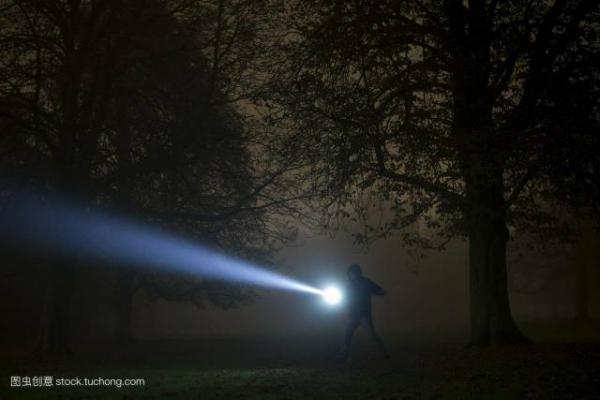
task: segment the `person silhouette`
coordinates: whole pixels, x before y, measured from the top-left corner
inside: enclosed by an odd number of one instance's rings
[[[356,264],[352,264],[347,268],[348,283],[346,292],[348,312],[348,320],[345,331],[343,347],[341,355],[343,360],[347,360],[349,354],[353,336],[357,328],[362,325],[366,328],[368,334],[371,339],[376,345],[385,358],[389,360],[389,356],[383,343],[376,333],[372,317],[371,306],[371,295],[382,296],[386,294],[385,290],[374,282],[363,275],[360,265]]]

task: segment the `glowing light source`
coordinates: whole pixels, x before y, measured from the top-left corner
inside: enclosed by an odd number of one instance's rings
[[[340,290],[338,288],[330,286],[330,287],[325,288],[321,293],[323,300],[327,303],[331,305],[335,305],[340,303],[342,299],[342,294]]]

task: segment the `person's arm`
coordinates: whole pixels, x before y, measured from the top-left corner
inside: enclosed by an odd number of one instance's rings
[[[371,294],[378,296],[385,296],[386,292],[382,287],[378,285],[374,282],[370,280],[369,281]]]

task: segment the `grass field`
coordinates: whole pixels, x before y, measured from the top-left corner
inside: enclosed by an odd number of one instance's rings
[[[335,360],[336,343],[331,337],[307,339],[255,338],[190,341],[165,341],[139,342],[126,348],[101,348],[96,346],[80,349],[70,359],[22,360],[3,360],[0,371],[3,383],[0,389],[0,399],[305,399],[600,399],[600,344],[551,344],[478,350],[456,345],[409,343],[401,338],[386,338],[392,354],[391,361],[380,360],[371,345],[359,340],[351,360],[343,365]],[[144,386],[126,387],[50,387],[38,388],[10,387],[10,376],[52,376],[55,380],[61,377],[143,378]]]

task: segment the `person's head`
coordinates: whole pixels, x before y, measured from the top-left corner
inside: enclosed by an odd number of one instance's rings
[[[350,281],[355,281],[361,278],[362,276],[362,270],[359,264],[352,264],[348,267],[347,272],[347,274]]]

